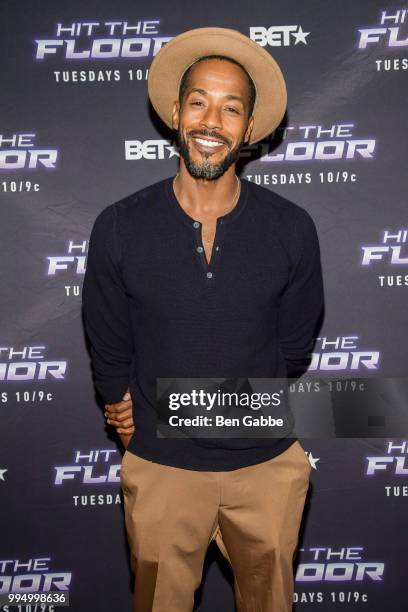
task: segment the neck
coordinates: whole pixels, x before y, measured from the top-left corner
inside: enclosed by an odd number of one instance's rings
[[[235,164],[232,164],[224,174],[215,180],[197,179],[191,176],[186,168],[181,158],[179,172],[174,184],[175,193],[179,201],[185,209],[189,211],[196,218],[205,217],[220,216],[229,210],[236,202],[239,191],[239,184],[235,172]]]

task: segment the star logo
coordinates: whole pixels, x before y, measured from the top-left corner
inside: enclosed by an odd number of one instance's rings
[[[0,480],[6,481],[5,480],[4,475],[6,471],[9,471],[6,469],[0,469]]]
[[[297,32],[293,32],[291,33],[294,38],[295,38],[295,42],[294,44],[296,45],[301,42],[306,45],[307,45],[306,37],[311,33],[309,32],[305,32],[301,29],[303,28],[299,24]]]
[[[174,156],[178,156],[179,158],[179,153],[175,146],[173,145],[170,145],[166,146],[166,148],[169,152],[169,159],[173,157]]]
[[[320,458],[314,457],[313,456],[311,452],[307,452],[306,455],[307,455],[312,468],[316,470],[318,470],[317,469],[316,465],[319,460],[320,462]]]

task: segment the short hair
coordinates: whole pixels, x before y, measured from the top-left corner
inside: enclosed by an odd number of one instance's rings
[[[191,69],[198,63],[205,60],[216,59],[228,61],[236,65],[242,69],[246,76],[248,81],[249,89],[249,116],[251,116],[254,108],[256,96],[256,88],[254,83],[251,77],[247,71],[241,63],[234,59],[230,57],[222,55],[213,54],[200,57],[192,64],[186,69],[181,78],[179,88],[179,101],[181,105],[187,86],[188,79]]]

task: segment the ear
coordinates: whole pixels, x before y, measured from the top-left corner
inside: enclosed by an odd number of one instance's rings
[[[172,125],[173,129],[177,130],[179,126],[179,120],[180,104],[178,100],[174,102],[172,114]]]
[[[254,120],[254,116],[251,116],[248,121],[248,126],[245,133],[245,137],[244,139],[245,143],[248,143],[253,129]]]

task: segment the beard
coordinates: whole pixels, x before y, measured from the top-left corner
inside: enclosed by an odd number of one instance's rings
[[[190,154],[187,143],[179,129],[177,132],[177,141],[180,154],[190,175],[195,178],[200,179],[213,180],[219,178],[232,164],[238,160],[242,148],[245,142],[244,137],[241,140],[234,148],[230,148],[229,151],[221,161],[217,162],[211,162],[212,153],[207,153],[202,154],[202,161],[197,162],[192,160]],[[196,131],[192,132],[196,136],[203,136],[212,137],[220,139],[219,135],[215,134],[208,130],[201,130],[200,132]],[[230,144],[223,140],[227,144],[228,148]]]

